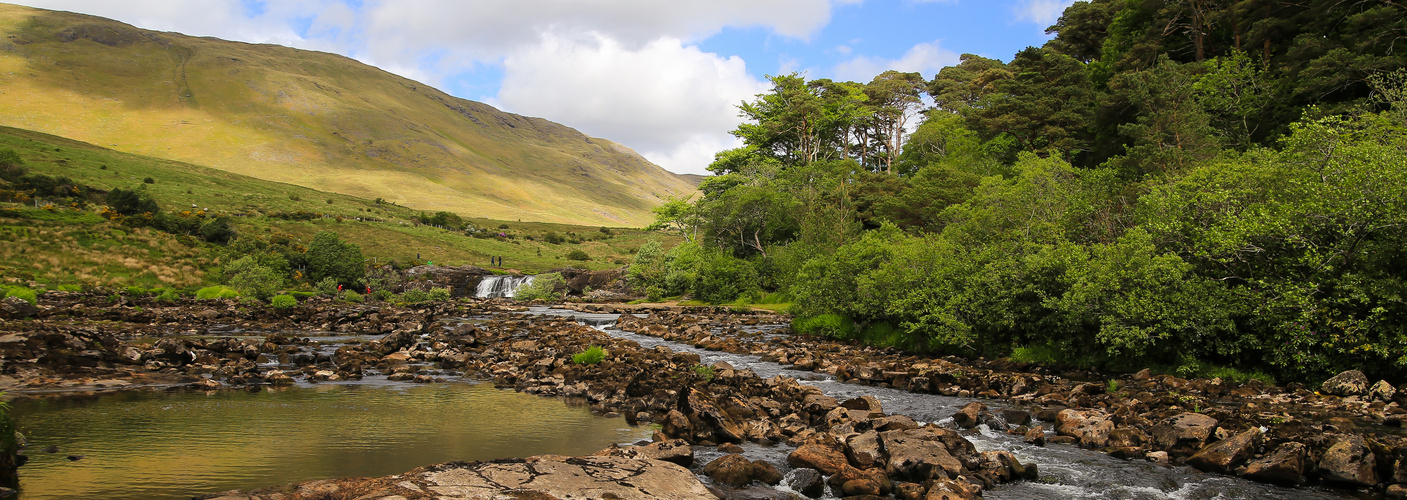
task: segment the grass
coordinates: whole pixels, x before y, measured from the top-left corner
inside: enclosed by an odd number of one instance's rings
[[[11,98],[0,99],[0,124],[43,131],[133,153],[215,167],[226,172],[370,200],[379,196],[403,206],[512,220],[546,220],[593,225],[643,226],[652,220],[649,210],[668,196],[693,192],[692,185],[617,145],[548,121],[503,113],[484,104],[461,100],[420,84],[338,55],[145,31],[162,42],[148,40],[129,27],[84,16],[0,4],[0,26],[23,51],[0,51],[0,85]],[[63,44],[54,34],[78,23],[105,25],[114,32],[131,34],[135,43],[107,46],[83,38]],[[138,183],[150,176],[155,190],[183,189],[178,179],[111,164],[112,179]],[[273,198],[238,200],[260,206],[286,201],[322,202],[328,198],[292,189]],[[247,192],[232,188],[222,193],[241,199]],[[345,197],[333,196],[337,206]]]
[[[581,352],[573,355],[572,359],[575,364],[580,364],[593,365],[602,362],[608,354],[601,346],[596,345],[592,345]]]
[[[15,212],[24,214],[37,212],[41,219],[11,218],[0,214],[0,277],[13,281],[34,282],[53,288],[63,285],[80,285],[194,288],[212,283],[217,260],[210,251],[209,245],[190,238],[181,238],[154,230],[119,227],[88,213],[67,213],[60,217],[43,210],[21,209]]]

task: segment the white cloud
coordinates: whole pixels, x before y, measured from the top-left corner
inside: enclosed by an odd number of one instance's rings
[[[919,72],[927,79],[943,67],[959,64],[959,54],[941,47],[938,41],[929,43],[920,43],[909,49],[904,55],[897,59],[889,59],[864,56],[859,56],[836,65],[831,71],[835,79],[862,82],[868,82],[881,73],[887,70],[894,70],[904,72]]]
[[[734,144],[728,133],[741,122],[735,105],[766,90],[768,85],[747,74],[745,63],[738,57],[724,58],[683,44],[680,39],[662,38],[634,48],[600,34],[573,37],[547,36],[538,44],[504,58],[505,77],[500,92],[492,104],[519,114],[547,117],[592,135],[625,144],[664,167],[677,172],[702,173],[716,151]]]
[[[1024,0],[1021,4],[1015,7],[1017,20],[1038,24],[1043,28],[1055,23],[1066,8],[1073,4],[1075,0]]]

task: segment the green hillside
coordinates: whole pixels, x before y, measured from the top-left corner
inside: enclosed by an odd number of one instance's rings
[[[449,211],[465,216],[636,227],[651,222],[650,209],[667,197],[694,191],[693,184],[650,163],[626,147],[544,120],[505,113],[481,103],[455,98],[433,88],[333,54],[148,31],[98,17],[0,4],[0,124],[76,139],[120,151],[202,165],[237,174],[369,199],[380,198],[420,210]]]

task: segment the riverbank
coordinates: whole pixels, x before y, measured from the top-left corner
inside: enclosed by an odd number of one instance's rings
[[[656,440],[709,448],[747,443],[793,446],[781,468],[816,470],[837,492],[919,498],[938,488],[970,495],[1035,472],[1004,451],[979,453],[956,431],[888,413],[872,397],[838,401],[788,377],[760,378],[748,371],[700,363],[698,356],[617,339],[568,318],[503,314],[523,309],[507,302],[445,302],[407,308],[312,301],[289,311],[231,302],[102,304],[103,297],[47,295],[37,319],[0,323],[0,353],[7,390],[26,394],[185,386],[212,389],[347,380],[372,374],[425,383],[453,376],[480,377],[523,392],[582,400],[598,413],[658,427]],[[633,312],[647,317],[622,316],[617,325],[622,329],[723,352],[744,353],[855,383],[927,393],[984,398],[952,415],[951,428],[980,426],[1025,435],[1032,444],[1082,446],[1130,459],[1189,464],[1204,470],[1282,484],[1319,484],[1393,496],[1402,489],[1404,441],[1391,424],[1402,406],[1393,394],[1388,401],[1319,395],[1307,391],[1137,374],[1106,379],[1102,374],[1064,373],[994,361],[931,358],[795,335],[759,326],[785,324],[785,318],[696,308],[645,308],[579,304],[582,313]],[[729,458],[708,482],[726,496],[774,481],[766,466]],[[573,364],[572,356],[592,345],[602,346],[609,354],[596,365]],[[333,349],[310,337],[347,337]]]

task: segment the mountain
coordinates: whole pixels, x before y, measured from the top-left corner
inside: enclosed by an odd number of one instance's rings
[[[252,44],[150,31],[99,17],[0,4],[0,124],[68,137],[120,151],[199,164],[252,177],[367,198],[380,198],[420,210],[448,211],[468,216],[616,226],[649,224],[651,208],[669,196],[694,192],[694,183],[657,167],[626,147],[544,119],[506,113],[484,104],[454,97],[433,88],[339,55],[264,44]]]

